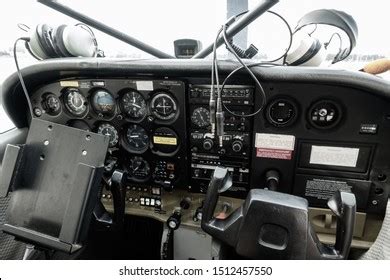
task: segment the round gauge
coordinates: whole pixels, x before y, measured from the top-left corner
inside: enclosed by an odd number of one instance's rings
[[[61,110],[61,103],[59,99],[55,94],[51,93],[47,93],[43,95],[42,108],[45,110],[47,114],[54,116],[59,114]]]
[[[149,137],[147,133],[144,128],[138,125],[134,124],[134,125],[129,126],[126,133],[126,138],[131,152],[138,152],[138,153],[146,151],[149,145]]]
[[[159,93],[155,95],[151,101],[151,110],[154,116],[155,115],[158,119],[165,120],[169,120],[173,119],[176,115],[178,110],[176,101],[169,94],[165,93]]]
[[[153,138],[152,141],[154,150],[161,153],[167,154],[171,154],[177,151],[179,143],[178,142],[178,137],[176,133],[171,129],[167,127],[160,127],[155,130],[153,134]]]
[[[128,167],[129,177],[134,180],[137,181],[146,181],[150,175],[150,166],[148,162],[143,159],[144,158],[137,156],[135,156],[130,159],[130,162]]]
[[[102,89],[99,89],[93,93],[91,101],[92,101],[92,106],[96,113],[106,115],[113,115],[115,112],[115,100],[113,96],[107,91]]]
[[[87,101],[85,97],[80,93],[78,89],[74,88],[67,88],[64,94],[64,103],[67,110],[72,114],[76,116],[82,116],[86,114],[88,109],[87,105]]]
[[[287,126],[293,123],[297,116],[297,107],[293,101],[281,98],[277,99],[270,103],[270,104],[267,108],[266,112],[266,116],[268,120],[272,125],[280,127],[283,126]]]
[[[199,107],[195,109],[194,110],[192,114],[191,119],[191,120],[193,124],[199,127],[207,127],[210,123],[210,111],[203,107]]]
[[[129,91],[131,92],[127,92],[122,96],[121,101],[121,105],[122,109],[127,116],[131,118],[136,120],[140,120],[144,118],[147,112],[147,108],[145,100],[141,94],[135,91]]]
[[[317,128],[331,128],[337,125],[341,118],[341,109],[339,105],[333,101],[329,100],[321,100],[312,105],[309,111],[309,122]]]
[[[109,145],[110,147],[114,147],[118,142],[118,132],[116,128],[110,124],[108,123],[102,123],[104,124],[100,124],[97,131],[98,133],[104,135],[109,136]]]

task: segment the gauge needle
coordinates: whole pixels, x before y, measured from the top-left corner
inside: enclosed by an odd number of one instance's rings
[[[141,136],[137,135],[131,135],[128,137],[133,138],[139,138]]]
[[[137,103],[136,105],[136,100],[134,94],[133,97],[133,103],[132,104],[134,107],[141,108],[141,105],[140,107]]]

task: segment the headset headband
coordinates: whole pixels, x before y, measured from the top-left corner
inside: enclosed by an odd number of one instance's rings
[[[334,26],[339,28],[345,32],[348,36],[350,41],[349,49],[345,49],[338,53],[334,59],[333,63],[340,61],[346,58],[350,54],[352,50],[356,45],[358,34],[358,28],[356,23],[352,16],[342,11],[331,9],[319,9],[308,13],[299,20],[297,25],[295,29],[297,31],[305,26],[313,24],[322,24]]]

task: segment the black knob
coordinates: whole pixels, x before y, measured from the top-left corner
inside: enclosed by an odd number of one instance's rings
[[[277,191],[278,189],[279,182],[280,178],[279,172],[275,170],[270,170],[268,171],[267,171],[265,176],[266,178],[266,186],[269,190],[273,191]]]
[[[183,198],[180,203],[180,207],[185,210],[186,210],[190,207],[191,203],[191,199],[188,197],[184,198]]]
[[[205,139],[203,142],[203,146],[204,150],[211,150],[214,144],[213,140],[211,139]]]
[[[178,229],[181,223],[181,213],[179,211],[175,211],[168,219],[167,221],[167,225],[169,229],[174,230]]]
[[[232,150],[237,153],[238,152],[240,152],[242,150],[243,146],[242,142],[239,140],[237,140],[233,142],[232,145]]]

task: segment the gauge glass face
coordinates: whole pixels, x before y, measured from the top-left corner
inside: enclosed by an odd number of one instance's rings
[[[209,110],[203,107],[199,107],[195,109],[194,110],[191,117],[191,119],[192,123],[199,127],[207,127],[210,123],[210,115]]]
[[[125,114],[129,117],[135,120],[140,120],[144,118],[147,112],[147,108],[145,100],[141,94],[135,91],[131,91],[126,93],[122,96],[121,102],[122,108]]]
[[[115,110],[115,100],[113,96],[108,92],[104,90],[100,89],[93,93],[92,102],[92,106],[97,113],[100,113],[106,115],[110,115],[114,114]]]
[[[168,94],[164,93],[160,93],[156,95],[152,98],[151,104],[151,108],[152,112],[158,119],[165,120],[170,120],[174,118],[176,116],[177,112],[177,104],[175,100]]]
[[[88,107],[86,105],[86,98],[76,89],[68,89],[65,94],[64,103],[65,101],[65,106],[70,113],[76,116],[80,116],[84,115],[87,111]]]
[[[110,124],[106,123],[99,125],[98,129],[98,133],[104,135],[109,136],[109,146],[112,147],[116,146],[118,142],[118,132],[116,128]]]
[[[140,152],[146,151],[149,145],[149,137],[146,131],[143,127],[134,124],[130,126],[127,130],[126,134],[126,138],[129,145],[131,151]]]
[[[147,180],[150,174],[150,166],[148,162],[143,159],[144,158],[137,156],[135,156],[130,159],[130,161],[128,169],[130,178],[131,178],[138,181],[143,181]]]

